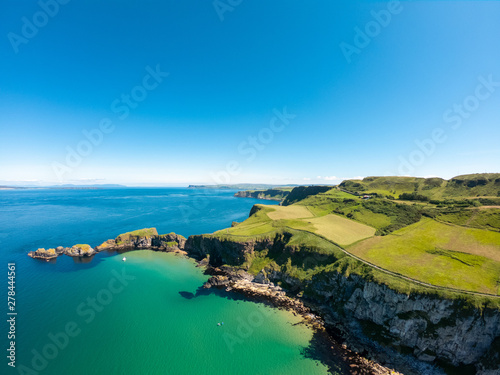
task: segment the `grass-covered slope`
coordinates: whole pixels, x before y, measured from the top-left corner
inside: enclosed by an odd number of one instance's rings
[[[357,243],[347,248],[348,251],[367,261],[383,268],[429,284],[491,294],[500,294],[500,233],[479,229],[469,228],[440,223],[427,217],[419,222],[394,232],[386,236],[378,236]]]
[[[347,180],[342,182],[339,186],[341,188],[348,191],[360,194],[378,194],[382,196],[397,197],[404,193],[411,193],[415,191],[425,191],[429,194],[432,194],[439,190],[446,184],[445,180],[438,178],[432,178],[428,179],[412,177],[367,177],[362,180]]]
[[[489,174],[475,174],[458,176],[448,180],[437,178],[395,177],[367,177],[362,180],[347,180],[342,182],[339,187],[347,191],[362,194],[378,194],[384,197],[392,197],[397,198],[403,194],[410,194],[415,193],[431,199],[438,200],[449,198],[500,197],[500,174],[491,173]]]
[[[478,186],[495,186],[496,175],[488,175],[486,184],[470,182],[458,198],[442,198],[446,188],[450,191],[449,181],[438,179],[394,178],[375,178],[369,182],[371,188],[378,188],[379,193],[367,199],[368,189],[360,195],[351,194],[349,190],[338,187],[323,187],[315,192],[302,186],[288,196],[298,200],[286,206],[255,205],[248,219],[232,227],[216,232],[212,236],[229,241],[273,243],[273,238],[286,238],[286,246],[278,249],[265,247],[252,255],[246,254],[243,266],[255,274],[264,268],[277,270],[301,279],[308,278],[335,270],[344,274],[355,273],[369,280],[375,280],[401,292],[417,291],[429,294],[429,287],[419,282],[436,286],[432,293],[444,295],[466,295],[468,299],[489,299],[480,295],[470,296],[460,291],[500,295],[500,208],[493,206],[483,206],[479,200],[467,199]],[[441,200],[419,201],[403,201],[382,197],[381,191],[404,193],[416,188],[419,193],[425,191],[440,191]],[[467,181],[486,178],[481,175],[472,175]],[[385,190],[391,184],[399,187]]]
[[[328,191],[332,189],[332,186],[300,186],[293,189],[283,202],[284,206],[290,205],[294,203],[304,199],[309,196],[314,195]]]
[[[483,229],[500,232],[500,208],[480,207],[476,208],[469,208],[460,210],[454,209],[444,211],[436,216],[437,220],[468,227]]]
[[[455,177],[449,180],[444,190],[443,195],[445,197],[461,197],[468,196],[470,197],[481,196],[500,197],[500,174],[473,174],[471,175],[464,175]]]
[[[395,202],[387,199],[375,198],[365,200],[359,197],[339,192],[348,196],[346,199],[333,194],[319,194],[315,196],[309,197],[297,203],[297,205],[304,205],[317,215],[320,216],[332,213],[343,216],[349,219],[368,225],[377,229],[377,234],[386,234],[403,227],[419,221],[422,214],[420,209],[412,205]]]
[[[253,214],[245,221],[233,227],[216,232],[218,234],[223,234],[244,237],[251,237],[257,235],[272,234],[278,231],[293,229],[304,231],[320,235],[333,242],[342,245],[346,245],[374,235],[376,230],[375,228],[342,217],[334,214],[319,216],[315,215],[308,207],[303,205],[281,206],[274,206],[256,205]]]
[[[363,239],[371,237],[375,234],[376,230],[375,228],[350,220],[334,214],[329,214],[324,216],[307,219],[304,220],[312,225],[312,229],[311,231],[341,245],[347,245]]]

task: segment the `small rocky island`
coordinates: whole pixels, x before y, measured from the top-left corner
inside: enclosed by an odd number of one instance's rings
[[[159,251],[185,253],[183,250],[186,240],[183,236],[172,233],[162,235],[158,235],[156,228],[147,228],[122,234],[114,239],[110,239],[99,245],[93,248],[87,244],[78,244],[71,247],[66,247],[60,246],[48,249],[40,248],[35,251],[29,251],[28,256],[37,259],[49,260],[54,259],[61,255],[65,255],[73,257],[90,257],[104,250],[119,250],[142,249],[147,249]]]
[[[47,261],[56,258],[61,255],[66,255],[74,257],[89,257],[96,254],[96,250],[87,244],[78,244],[71,247],[67,247],[59,246],[55,248],[51,248],[47,249],[43,248],[40,248],[35,251],[28,252],[28,256],[35,258],[47,260]]]

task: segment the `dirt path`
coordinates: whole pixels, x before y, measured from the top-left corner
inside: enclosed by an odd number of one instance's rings
[[[315,233],[312,233],[313,234],[335,245],[347,255],[367,265],[380,271],[395,277],[403,279],[426,287],[454,292],[459,293],[487,297],[500,298],[499,295],[484,293],[476,292],[465,290],[448,287],[440,286],[423,282],[403,275],[386,269],[378,266],[359,257],[349,252],[341,246],[328,239],[327,238]],[[290,229],[302,231],[303,230],[290,228]],[[309,232],[305,231],[303,232],[311,233]]]

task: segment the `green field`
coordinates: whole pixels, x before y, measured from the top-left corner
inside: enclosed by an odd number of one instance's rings
[[[302,220],[313,225],[309,231],[320,235],[340,245],[347,245],[366,238],[374,236],[376,229],[360,223],[342,217],[337,215],[331,214],[319,217]]]
[[[292,206],[273,206],[272,209],[267,212],[267,216],[273,220],[288,219],[295,219],[306,218],[314,216],[312,212],[305,206],[297,205]]]
[[[302,205],[280,206],[275,206],[255,205],[257,212],[252,215],[246,220],[231,228],[216,232],[218,234],[241,236],[245,236],[260,235],[268,233],[284,228],[289,228],[307,231],[312,233],[321,235],[333,242],[342,245],[346,245],[374,235],[376,229],[352,220],[347,219],[337,215],[329,214],[321,216],[315,216],[309,207]]]
[[[447,212],[439,215],[436,219],[454,224],[476,228],[496,231],[500,231],[500,209],[496,208],[481,207],[481,208],[463,210],[452,212]]]
[[[395,202],[385,199],[377,198],[366,200],[350,195],[346,198],[339,198],[334,196],[322,195],[318,195],[309,197],[295,204],[305,205],[317,216],[322,216],[331,213],[344,216],[347,218],[378,229],[378,234],[387,234],[406,225],[412,224],[421,219],[421,213],[418,208],[411,204],[406,204],[402,202]]]
[[[241,223],[233,227],[221,230],[214,233],[220,235],[228,235],[244,237],[249,237],[263,234],[275,231],[276,229],[273,225],[273,220],[268,217],[266,213],[273,211],[274,206],[256,205],[253,207],[256,208],[255,212],[247,219]]]
[[[380,267],[409,277],[417,280],[435,285],[486,293],[499,294],[500,272],[500,233],[477,229],[473,229],[444,224],[426,218],[417,223],[404,228],[384,237],[374,237],[357,243],[348,247],[348,251]]]

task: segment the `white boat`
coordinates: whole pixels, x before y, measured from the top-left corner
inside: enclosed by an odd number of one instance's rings
[[[126,261],[126,257],[123,257],[122,261]]]

